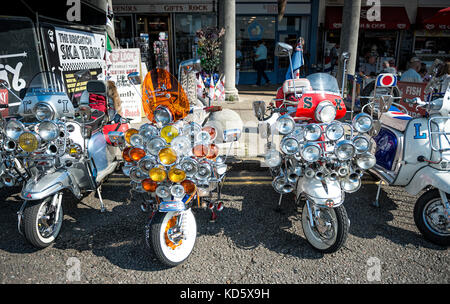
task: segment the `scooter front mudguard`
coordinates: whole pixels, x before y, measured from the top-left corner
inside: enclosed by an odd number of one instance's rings
[[[441,171],[433,168],[429,166],[426,166],[416,172],[416,173],[408,185],[405,186],[405,190],[412,195],[416,195],[426,187],[428,186],[432,186],[447,193],[450,193],[450,171]]]
[[[70,174],[67,170],[60,170],[47,174],[41,176],[36,179],[33,178],[28,180],[23,187],[20,195],[22,199],[27,200],[38,200],[43,199],[52,195],[64,189],[69,189],[76,197],[80,197],[80,190],[77,185],[73,180]]]
[[[315,178],[302,177],[298,179],[297,188],[297,197],[299,197],[303,192],[309,200],[313,201],[316,205],[324,207],[336,207],[340,206],[344,202],[343,198],[341,186],[338,181],[333,181],[326,179],[322,181]]]

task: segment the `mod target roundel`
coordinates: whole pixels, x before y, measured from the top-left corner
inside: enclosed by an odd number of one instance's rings
[[[396,86],[397,82],[397,78],[396,76],[392,74],[386,73],[387,74],[382,74],[378,75],[377,80],[377,86],[386,87]]]

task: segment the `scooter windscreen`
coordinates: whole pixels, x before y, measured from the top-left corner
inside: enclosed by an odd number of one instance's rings
[[[147,118],[152,122],[164,124],[171,123],[184,118],[189,113],[190,107],[188,98],[181,85],[174,76],[164,69],[156,69],[147,73],[142,86],[142,101],[144,110]]]
[[[47,93],[63,93],[67,94],[66,87],[63,82],[60,76],[53,72],[48,71],[44,71],[38,73],[33,77],[28,86],[26,90],[26,95],[32,94]]]

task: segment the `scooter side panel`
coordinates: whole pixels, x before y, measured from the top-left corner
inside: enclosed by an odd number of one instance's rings
[[[450,193],[450,180],[448,171],[440,171],[428,166],[419,170],[414,176],[408,185],[406,185],[405,189],[408,193],[412,195],[416,195],[423,189],[428,186],[432,186],[441,190],[447,193]]]

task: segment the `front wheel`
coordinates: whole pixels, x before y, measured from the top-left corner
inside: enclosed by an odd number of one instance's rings
[[[308,211],[308,204],[305,202],[302,212],[302,227],[306,238],[310,245],[320,252],[327,253],[335,252],[343,246],[347,238],[349,229],[349,220],[344,206],[343,205],[333,208],[321,207],[315,206],[311,203],[309,204],[311,212]],[[312,217],[313,227],[311,224],[311,219]]]
[[[438,245],[445,246],[450,246],[450,223],[445,213],[445,208],[440,196],[438,189],[433,189],[433,190],[425,192],[417,201],[414,208],[414,220],[418,229],[427,240]],[[448,199],[450,195],[446,194]]]
[[[56,238],[59,234],[62,225],[63,217],[62,205],[58,209],[58,204],[52,204],[53,200],[53,196],[41,200],[28,202],[23,214],[23,228],[25,238],[34,246],[38,248],[44,248],[49,246]]]
[[[177,266],[185,261],[190,255],[195,244],[197,231],[196,221],[191,209],[181,212],[156,212],[146,230],[146,242],[150,249],[159,260],[164,264],[171,267]]]

